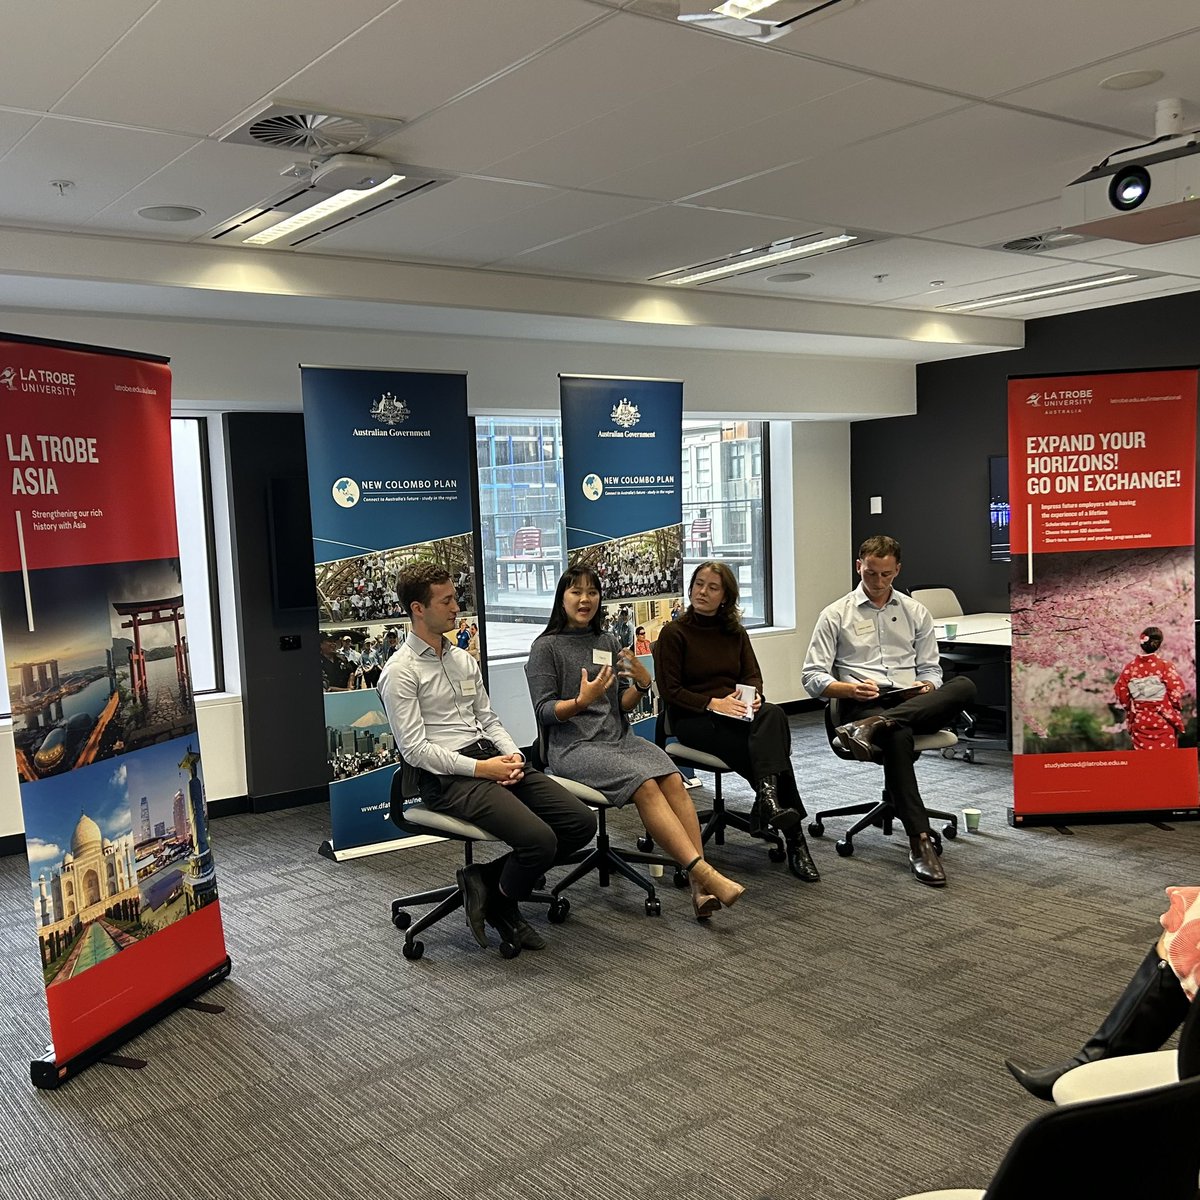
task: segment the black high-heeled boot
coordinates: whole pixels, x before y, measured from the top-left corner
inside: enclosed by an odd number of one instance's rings
[[[811,855],[806,839],[800,830],[786,838],[787,865],[793,875],[805,882],[816,882],[820,880],[820,873]]]
[[[761,834],[767,826],[786,834],[798,826],[801,820],[801,814],[795,809],[781,804],[779,794],[779,781],[777,776],[766,776],[755,784],[756,800],[750,815],[750,830],[752,834]]]
[[[1139,966],[1130,982],[1098,1029],[1076,1055],[1063,1062],[1042,1068],[1024,1068],[1010,1060],[1005,1060],[1006,1067],[1024,1088],[1039,1099],[1051,1100],[1053,1085],[1066,1072],[1087,1062],[1118,1056],[1157,1050],[1165,1043],[1187,1014],[1189,1002],[1170,966],[1158,956],[1157,943]]]

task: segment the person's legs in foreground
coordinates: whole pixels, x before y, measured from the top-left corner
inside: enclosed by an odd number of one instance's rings
[[[648,833],[689,875],[694,909],[697,919],[708,919],[722,904],[730,906],[745,892],[744,887],[720,874],[704,860],[700,827],[694,806],[683,785],[681,775],[674,773],[646,781],[634,792],[632,798]]]
[[[1075,1067],[1091,1061],[1157,1050],[1163,1045],[1186,1016],[1190,1002],[1171,967],[1165,960],[1161,939],[1150,950],[1112,1009],[1095,1032],[1075,1055],[1064,1061],[1042,1068],[1024,1068],[1012,1060],[1005,1060],[1006,1067],[1026,1090],[1040,1099],[1051,1100],[1053,1087],[1058,1078]]]
[[[541,949],[545,940],[523,919],[517,903],[528,896],[549,866],[562,862],[591,841],[597,829],[594,812],[540,772],[528,769],[523,780],[509,788],[487,780],[467,779],[447,789],[440,810],[477,825],[509,845],[512,851],[486,864],[474,864],[458,871],[469,928],[481,946],[488,945],[484,922],[493,925],[504,940],[518,942],[524,949]]]

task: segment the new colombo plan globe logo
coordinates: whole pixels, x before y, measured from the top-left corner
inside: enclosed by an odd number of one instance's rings
[[[586,498],[591,501],[595,501],[599,499],[603,493],[603,483],[599,475],[594,473],[590,473],[584,477],[582,484],[582,491]]]
[[[345,508],[351,508],[359,502],[360,496],[360,490],[356,481],[348,477],[342,477],[335,481],[332,488],[332,497],[339,506]]]

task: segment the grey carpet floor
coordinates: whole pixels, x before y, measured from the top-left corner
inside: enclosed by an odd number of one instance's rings
[[[946,844],[947,889],[922,888],[908,873],[904,836],[860,835],[852,859],[835,855],[836,822],[813,848],[824,881],[804,886],[739,834],[710,857],[749,888],[743,901],[704,926],[691,919],[688,898],[663,879],[661,918],[644,917],[640,892],[620,879],[602,891],[592,876],[574,887],[569,921],[556,927],[531,910],[550,947],[508,962],[475,946],[458,913],[426,934],[426,958],[407,963],[388,915],[392,896],[449,881],[461,859],[458,845],[444,844],[336,864],[315,855],[328,824],[322,807],[216,820],[212,828],[233,975],[205,997],[227,1006],[220,1016],[180,1010],[127,1045],[150,1064],[139,1073],[96,1065],[55,1093],[28,1084],[28,1061],[48,1038],[23,858],[0,859],[0,943],[7,968],[0,983],[0,1197],[163,1198],[497,1200],[691,1196],[737,1200],[879,1200],[938,1186],[984,1186],[1013,1134],[1044,1107],[1020,1091],[1001,1066],[1007,1053],[1045,1061],[1076,1049],[1156,937],[1165,884],[1198,882],[1197,824],[1077,826],[1072,833],[1008,828],[1012,765],[1004,753],[983,752],[973,765],[926,756],[919,768],[930,807],[980,807],[982,831]],[[816,716],[793,718],[797,771],[810,810],[875,795],[878,770],[833,758]],[[633,809],[613,818],[614,842],[629,845],[640,830]],[[726,790],[733,806],[748,803],[749,791],[735,780]]]

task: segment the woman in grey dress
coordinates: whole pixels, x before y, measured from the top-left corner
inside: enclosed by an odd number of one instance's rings
[[[676,766],[660,748],[633,733],[626,715],[651,688],[651,676],[635,655],[612,634],[603,632],[603,609],[600,581],[590,568],[570,566],[558,582],[551,617],[544,632],[534,641],[525,670],[537,721],[547,732],[547,753],[549,769],[599,790],[617,807],[633,801],[649,834],[689,875],[696,918],[705,919],[723,905],[732,905],[746,889],[720,874],[704,860],[699,821]]]

